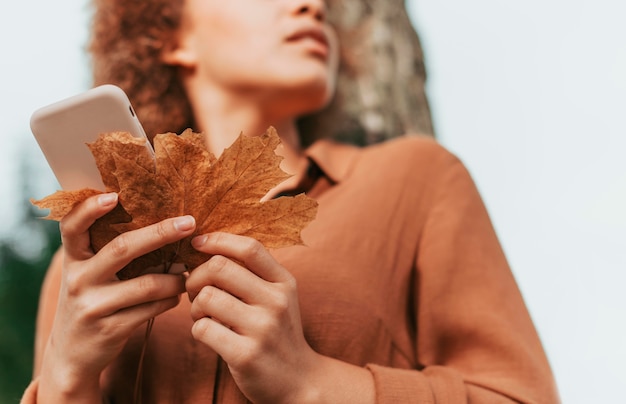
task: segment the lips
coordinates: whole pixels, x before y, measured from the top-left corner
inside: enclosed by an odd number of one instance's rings
[[[299,30],[287,37],[287,42],[294,43],[301,43],[308,44],[311,50],[315,53],[325,56],[327,55],[329,46],[329,41],[323,29],[318,27],[307,27]]]

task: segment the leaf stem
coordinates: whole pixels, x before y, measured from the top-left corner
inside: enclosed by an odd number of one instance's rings
[[[150,336],[153,328],[155,317],[153,317],[148,320],[146,327],[146,330],[144,335],[144,339],[140,356],[138,364],[138,368],[135,381],[133,403],[136,404],[140,404],[142,401],[142,389],[143,375],[144,361]],[[170,270],[174,260],[164,263],[164,273],[167,274]]]
[[[143,372],[143,368],[144,360],[147,349],[148,342],[153,326],[156,317],[153,317],[148,320],[142,348],[138,365],[138,368],[135,382],[133,403],[138,404],[142,402],[142,390]]]

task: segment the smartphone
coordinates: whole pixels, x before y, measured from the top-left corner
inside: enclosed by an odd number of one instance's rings
[[[38,109],[32,114],[30,122],[31,130],[56,178],[63,190],[74,190],[84,188],[91,188],[105,191],[104,185],[92,154],[86,144],[93,142],[103,133],[118,131],[126,131],[139,138],[144,138],[150,152],[154,157],[154,151],[139,121],[127,96],[122,89],[114,85],[106,84]]]

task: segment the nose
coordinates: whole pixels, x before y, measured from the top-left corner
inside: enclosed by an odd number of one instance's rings
[[[295,14],[300,15],[309,15],[321,22],[325,22],[327,14],[327,9],[326,2],[321,0],[300,0],[295,2],[294,3],[294,8]]]

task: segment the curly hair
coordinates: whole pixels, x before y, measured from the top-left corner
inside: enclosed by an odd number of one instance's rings
[[[91,35],[88,50],[91,55],[94,86],[108,83],[117,85],[127,93],[133,104],[136,113],[143,125],[147,135],[151,138],[158,133],[167,132],[179,133],[188,128],[194,128],[194,120],[192,110],[175,66],[168,65],[160,61],[162,50],[170,44],[181,23],[184,0],[92,0],[93,9]],[[300,119],[298,123],[301,133],[303,144],[309,144],[323,133],[328,133],[330,117],[335,115],[332,111],[340,108],[338,101],[341,97],[336,97],[324,111]],[[340,64],[345,66],[345,59],[342,55]]]
[[[118,85],[127,93],[133,104],[136,113],[149,137],[161,132],[180,132],[188,127],[193,127],[193,118],[190,105],[178,76],[177,68],[159,61],[163,47],[169,45],[181,22],[182,9],[184,0],[151,0],[147,1],[93,0],[93,12],[90,43],[88,49],[91,54],[94,86],[107,83]]]

